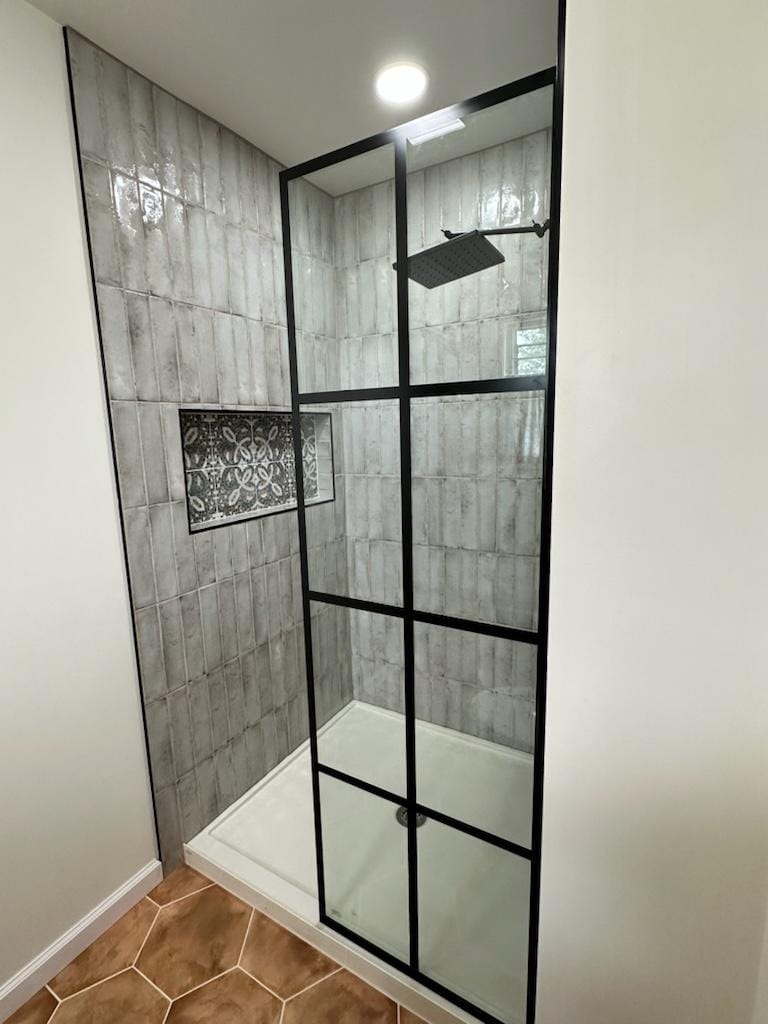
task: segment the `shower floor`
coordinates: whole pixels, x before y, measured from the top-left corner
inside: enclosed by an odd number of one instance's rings
[[[422,971],[437,981],[504,1020],[514,1022],[524,1019],[528,908],[528,862],[431,820],[419,831],[420,938]],[[309,747],[303,744],[187,845],[187,861],[243,893],[294,929],[299,919],[319,934],[314,831]],[[406,830],[395,820],[395,805],[321,775],[321,796],[325,841],[326,902],[329,914],[403,960],[408,958]],[[417,766],[420,802],[527,846],[530,837],[532,756],[417,720]],[[404,736],[402,715],[354,700],[323,727],[318,738],[321,762],[398,793],[404,792]],[[472,1019],[452,1008],[455,1018]],[[313,941],[312,933],[301,927],[303,935]]]

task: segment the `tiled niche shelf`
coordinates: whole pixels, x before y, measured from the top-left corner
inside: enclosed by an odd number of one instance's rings
[[[196,407],[179,410],[188,517],[190,533],[296,508],[296,474],[291,413],[271,410],[227,410]],[[330,413],[301,413],[301,442],[305,499],[307,506],[335,500],[331,418]]]

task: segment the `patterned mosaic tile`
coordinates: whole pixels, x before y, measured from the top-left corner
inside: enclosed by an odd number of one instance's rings
[[[296,474],[290,413],[181,410],[182,445],[189,510],[190,526],[192,531],[236,519],[296,506]],[[302,416],[301,438],[305,496],[310,501],[319,497],[319,481],[316,413]]]

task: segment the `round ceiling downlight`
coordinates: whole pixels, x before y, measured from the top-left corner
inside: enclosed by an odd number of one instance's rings
[[[382,101],[395,105],[402,105],[419,99],[425,92],[428,81],[428,76],[426,70],[418,64],[402,62],[387,66],[378,73],[375,84],[377,94]]]

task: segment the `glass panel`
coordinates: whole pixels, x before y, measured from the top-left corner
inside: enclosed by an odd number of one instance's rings
[[[289,198],[299,391],[307,392],[397,385],[396,278],[392,265],[395,258],[394,149],[390,144],[289,183]]]
[[[415,623],[415,650],[417,797],[419,803],[529,848],[531,839],[536,646],[430,625]]]
[[[516,392],[413,400],[411,410],[412,433],[414,604],[416,609],[528,629],[536,628],[537,619],[543,416],[543,392]]]
[[[331,411],[335,464],[335,502],[306,508],[310,586],[313,590],[398,606],[402,604],[401,504],[399,412],[397,401],[388,400],[301,407],[303,411]]]
[[[322,828],[327,915],[404,961],[409,960],[407,831],[396,819],[396,805],[322,774],[320,779]]]
[[[525,1020],[530,869],[528,861],[432,820],[418,829],[420,964],[423,973],[505,1022],[520,1024]]]
[[[405,794],[405,744],[403,666],[403,623],[400,619],[312,601],[312,645],[318,732],[319,761],[323,764],[398,794]]]
[[[543,224],[549,216],[552,88],[546,88],[463,118],[464,127],[420,144],[413,135],[407,149],[409,267],[424,283],[409,281],[409,309],[412,383],[484,379],[543,373],[545,366],[545,347],[540,333],[545,327],[548,234],[538,237],[536,233],[467,237],[416,261],[413,257],[448,241],[442,231],[461,233]],[[527,332],[533,328],[539,331],[535,354],[529,354]],[[427,126],[422,120],[416,130],[423,133]],[[434,128],[443,126],[436,115]]]

